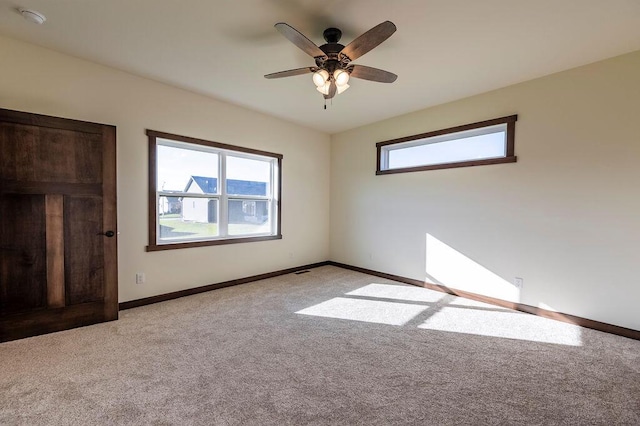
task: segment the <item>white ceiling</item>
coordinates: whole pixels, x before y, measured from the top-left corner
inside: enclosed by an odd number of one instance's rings
[[[321,1],[281,0],[0,0],[0,34],[29,42],[117,68],[269,114],[329,133],[334,133],[395,116],[640,49],[640,0],[327,0]],[[400,78],[392,85],[353,79],[349,90],[335,98],[325,112],[322,97],[316,90],[309,75],[272,80],[262,78],[267,73],[313,65],[313,60],[278,33],[272,26],[278,22],[287,22],[318,44],[323,44],[322,30],[333,25],[343,30],[342,44],[346,44],[365,31],[385,20],[393,21],[399,29],[390,39],[355,62],[397,73]],[[46,15],[46,24],[39,26],[28,23],[16,11],[17,7],[32,8]]]

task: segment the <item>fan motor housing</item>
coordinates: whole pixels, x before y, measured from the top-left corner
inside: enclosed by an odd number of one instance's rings
[[[332,27],[333,28],[328,28],[324,30],[323,34],[323,38],[325,39],[327,43],[338,43],[341,38],[342,34],[342,32],[340,29]]]
[[[327,69],[331,74],[336,68],[341,68],[340,63],[339,53],[344,49],[344,45],[340,44],[336,42],[329,42],[325,44],[318,47],[326,54],[326,58],[316,58],[316,65],[321,68]],[[327,29],[329,30],[325,30],[325,39],[329,38],[326,35],[327,31],[332,29]]]

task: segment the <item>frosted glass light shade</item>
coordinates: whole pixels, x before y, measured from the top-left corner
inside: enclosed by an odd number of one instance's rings
[[[317,87],[317,90],[321,93],[325,95],[329,95],[330,84],[332,84],[328,81],[327,81],[322,85]]]
[[[350,86],[347,84],[344,84],[340,85],[336,85],[337,89],[337,93],[340,94],[347,90]]]
[[[348,83],[350,77],[349,73],[343,70],[337,69],[339,70],[334,71],[334,77],[335,81],[338,86],[345,85]]]
[[[319,70],[314,73],[312,78],[314,83],[317,87],[321,87],[324,86],[327,81],[329,77],[329,75],[328,71],[324,70]]]

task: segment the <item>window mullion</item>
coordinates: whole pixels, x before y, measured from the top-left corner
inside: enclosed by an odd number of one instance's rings
[[[273,198],[269,196],[249,195],[228,195],[227,198],[229,200],[246,200],[250,201],[257,200],[266,201],[270,202]]]
[[[224,237],[228,236],[228,219],[229,215],[228,210],[228,200],[226,178],[227,172],[226,168],[227,164],[226,159],[226,152],[222,151],[219,156],[219,169],[220,173],[219,180],[220,184],[219,191],[220,195],[219,212],[220,216],[219,221],[219,236]]]
[[[203,193],[202,194],[198,193],[171,192],[158,192],[158,197],[176,197],[199,198],[218,198],[219,196],[215,194]]]

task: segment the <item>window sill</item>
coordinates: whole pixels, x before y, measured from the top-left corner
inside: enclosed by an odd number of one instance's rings
[[[169,250],[178,249],[211,246],[233,244],[240,243],[255,242],[273,240],[282,239],[282,234],[266,236],[229,238],[213,240],[176,243],[174,243],[151,245],[146,246],[145,250],[148,252]]]

